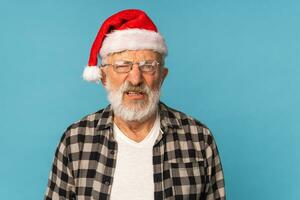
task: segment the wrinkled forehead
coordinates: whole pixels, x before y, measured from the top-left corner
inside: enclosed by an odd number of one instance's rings
[[[161,59],[163,59],[161,54],[152,50],[128,50],[120,52],[110,54],[106,56],[106,57],[102,59],[102,63],[112,63],[116,61],[123,60],[132,61],[134,62],[148,60],[156,60],[160,62],[163,60]]]

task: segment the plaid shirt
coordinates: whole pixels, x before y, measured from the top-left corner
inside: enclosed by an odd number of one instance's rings
[[[225,193],[223,172],[216,144],[213,137],[208,128],[196,120],[180,112],[170,108],[160,101],[159,106],[162,133],[159,135],[153,147],[153,163],[154,199],[182,199],[221,200],[225,200]],[[45,200],[56,199],[77,199],[81,200],[94,199],[98,199],[105,200],[110,198],[111,191],[118,150],[117,144],[113,137],[113,114],[111,106],[107,106],[109,107],[87,116],[81,120],[71,125],[63,135],[56,151],[51,172],[50,172],[47,190],[46,189]]]

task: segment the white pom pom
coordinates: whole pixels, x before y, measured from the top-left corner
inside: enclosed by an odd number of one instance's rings
[[[85,67],[85,68],[83,72],[83,79],[90,82],[99,82],[101,78],[101,71],[99,67],[97,66],[89,66]]]

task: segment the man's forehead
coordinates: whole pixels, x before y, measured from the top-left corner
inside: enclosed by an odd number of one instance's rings
[[[145,60],[150,59],[161,60],[162,58],[161,54],[156,52],[152,50],[128,50],[120,52],[114,53],[113,53],[107,56],[108,61],[111,60]]]

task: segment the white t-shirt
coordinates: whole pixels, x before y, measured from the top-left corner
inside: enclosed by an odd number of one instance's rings
[[[117,142],[118,146],[118,150],[116,164],[116,168],[114,173],[114,177],[112,186],[111,197],[112,200],[154,200],[154,191],[153,170],[152,155],[153,146],[159,134],[160,130],[160,122],[159,115],[157,115],[154,125],[147,136],[140,142],[136,142],[127,137],[115,124],[113,128],[114,132],[114,136]]]

